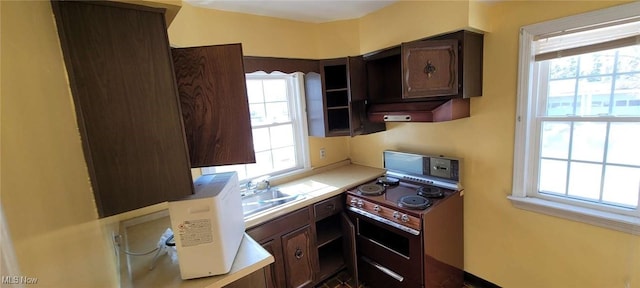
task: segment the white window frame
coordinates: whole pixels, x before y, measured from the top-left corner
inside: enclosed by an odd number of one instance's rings
[[[245,74],[246,80],[253,79],[261,80],[272,79],[280,79],[287,78],[287,88],[288,94],[289,110],[291,117],[291,122],[294,128],[294,137],[296,153],[296,160],[297,166],[291,168],[266,175],[261,175],[240,180],[240,184],[243,185],[256,179],[261,179],[265,178],[271,181],[277,181],[282,178],[294,176],[311,170],[309,151],[308,134],[305,97],[304,80],[304,74],[299,72],[288,74],[280,72],[275,72],[268,74],[262,71]],[[216,166],[211,167],[205,167],[201,170],[203,174],[211,174],[216,173]],[[272,124],[268,124],[257,127],[252,126],[252,129],[272,126]]]
[[[542,196],[537,193],[537,174],[539,142],[540,136],[534,120],[538,102],[535,96],[534,77],[534,57],[533,44],[536,36],[582,28],[633,17],[640,15],[640,2],[617,6],[610,8],[522,27],[520,31],[520,37],[517,114],[516,120],[512,195],[508,197],[515,207],[527,210],[564,218],[637,235],[640,235],[640,207],[631,213],[620,213],[613,209],[595,209],[590,205],[557,197]],[[580,120],[587,120],[588,117],[581,117]]]

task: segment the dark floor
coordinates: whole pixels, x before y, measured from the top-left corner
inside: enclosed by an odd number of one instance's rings
[[[342,271],[335,276],[327,280],[321,284],[315,287],[318,288],[354,288],[354,284],[349,273]],[[475,287],[469,284],[465,284],[464,288],[473,288]],[[361,283],[360,288],[368,288]]]

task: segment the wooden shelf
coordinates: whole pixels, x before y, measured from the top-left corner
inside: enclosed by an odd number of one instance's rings
[[[335,106],[333,107],[327,107],[327,110],[345,109],[347,109],[350,107],[346,106]]]
[[[348,88],[346,87],[344,88],[328,89],[327,88],[325,92],[328,93],[335,92],[339,92],[348,91]]]
[[[330,243],[335,240],[339,239],[342,237],[342,233],[340,227],[333,228],[333,226],[330,230],[319,232],[321,231],[318,231],[317,240],[317,244],[318,248],[320,248]]]

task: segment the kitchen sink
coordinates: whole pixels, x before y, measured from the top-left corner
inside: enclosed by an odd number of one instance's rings
[[[245,217],[251,215],[264,211],[295,200],[302,199],[306,196],[305,195],[297,194],[292,195],[286,194],[282,192],[276,188],[270,188],[262,191],[257,191],[256,193],[245,196],[244,195],[242,199],[243,213]]]

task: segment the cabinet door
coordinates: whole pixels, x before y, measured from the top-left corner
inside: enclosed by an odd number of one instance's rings
[[[242,54],[242,48],[240,44],[181,48],[174,48],[172,51],[185,129],[186,138],[192,167],[201,167],[232,164],[255,163],[252,134]]]
[[[312,236],[311,227],[308,225],[297,230],[282,236],[282,241],[286,279],[286,287],[288,288],[311,287],[314,280],[313,276],[315,271],[314,264],[315,255],[313,254],[312,243]]]
[[[359,282],[357,262],[356,243],[356,231],[355,226],[349,218],[346,213],[342,212],[340,216],[341,216],[341,221],[343,237],[343,243],[344,245],[343,250],[345,261],[348,271],[352,277],[354,286],[352,287],[360,287]]]
[[[354,136],[378,132],[386,130],[386,123],[373,123],[368,120],[366,112],[367,96],[366,91],[367,87],[366,76],[366,67],[362,56],[357,57],[348,57],[348,64],[347,69],[349,77],[349,97],[349,111],[350,133],[352,137]]]
[[[403,88],[403,98],[417,98],[439,96],[454,96],[458,94],[459,85],[458,80],[458,40],[435,40],[431,41],[419,41],[402,44]]]
[[[265,268],[265,280],[267,288],[275,288],[282,287],[284,280],[284,276],[282,264],[283,260],[282,249],[277,240],[272,240],[262,244],[262,247],[274,256],[274,262]]]
[[[178,199],[193,193],[189,164],[166,31],[163,10],[130,4],[102,2],[52,1],[52,5],[67,69],[86,161],[99,215],[105,217],[165,201]]]

